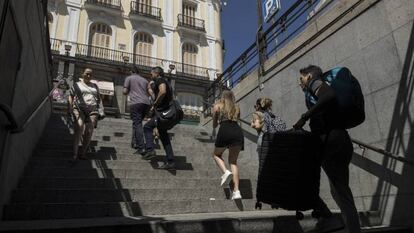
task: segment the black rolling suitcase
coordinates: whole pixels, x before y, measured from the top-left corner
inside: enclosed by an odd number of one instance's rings
[[[261,147],[259,150],[259,172],[256,196],[259,206],[261,202],[272,205],[272,207],[279,207],[288,210],[304,211],[314,208],[319,196],[320,172],[320,165],[319,150],[321,147],[321,143],[320,139],[309,132],[302,130],[292,130],[283,132],[269,133],[264,133]],[[303,216],[299,211],[297,217],[302,218]]]

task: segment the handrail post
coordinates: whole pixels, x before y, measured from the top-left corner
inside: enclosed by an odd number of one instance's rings
[[[263,88],[262,79],[262,77],[265,74],[264,63],[266,59],[266,42],[265,35],[263,31],[263,16],[262,11],[261,0],[257,0],[257,7],[258,21],[257,42],[256,44],[258,52],[259,58],[259,64],[258,81],[258,85],[260,92]]]

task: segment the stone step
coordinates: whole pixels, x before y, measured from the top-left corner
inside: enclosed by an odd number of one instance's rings
[[[101,217],[157,215],[172,214],[199,213],[224,212],[230,212],[243,210],[248,211],[254,210],[256,201],[252,199],[235,201],[229,200],[216,200],[194,199],[192,200],[179,200],[175,201],[167,200],[145,201],[135,202],[116,202],[98,203],[94,202],[82,203],[66,203],[44,204],[11,204],[5,205],[3,213],[3,220],[25,220],[48,219],[92,218]]]
[[[131,125],[127,124],[128,125],[107,125],[99,124],[98,122],[98,127],[94,129],[94,132],[107,132],[112,133],[110,132],[127,133],[132,133],[132,122]],[[183,127],[179,125],[168,131],[170,133],[174,134],[185,133],[195,135],[205,134],[207,131],[200,127],[196,126]],[[68,134],[69,132],[69,127],[66,127],[68,126],[61,124],[63,125],[51,125],[44,130],[45,134],[63,133]]]
[[[92,152],[87,154],[88,160],[92,159],[103,160],[113,160],[136,161],[143,161],[140,155],[133,154],[133,151],[129,151],[128,153],[115,151],[115,149],[106,148],[104,149],[100,149],[96,152]],[[193,154],[189,154],[190,152],[185,153],[185,152],[174,150],[175,159],[179,162],[190,163],[205,163],[209,164],[214,162],[210,152],[199,152]],[[72,156],[72,151],[70,150],[63,151],[57,150],[37,150],[34,154],[33,158],[49,158],[53,159],[55,158],[71,160]],[[157,149],[156,152],[157,155],[153,161],[158,162],[165,161],[165,153],[163,150]]]
[[[104,168],[107,169],[135,169],[139,168],[141,170],[152,170],[162,164],[165,159],[165,156],[158,156],[150,162],[140,159],[141,155],[136,155],[137,159],[133,161],[129,160],[104,160],[96,159],[80,160],[74,164],[70,158],[54,158],[38,157],[34,157],[30,160],[29,165],[31,167],[38,167],[59,168],[96,169]],[[186,157],[177,156],[175,159],[175,162],[177,170],[183,170],[206,169],[217,169],[217,166],[212,159],[209,163],[189,163],[186,159]]]
[[[188,139],[186,140],[170,140],[174,148],[186,150],[191,150],[196,148],[201,151],[213,150],[214,146],[206,145],[201,142],[193,141]],[[119,149],[128,150],[134,150],[131,147],[131,142],[126,140],[117,142],[110,141],[96,140],[92,140],[90,144],[91,147],[111,147]],[[44,148],[65,149],[72,149],[73,145],[73,140],[59,140],[59,142],[44,141],[36,147],[40,149]],[[157,144],[160,149],[163,146],[160,140]]]
[[[221,233],[248,233],[252,232],[257,233],[298,233],[305,232],[313,228],[315,224],[315,220],[309,216],[310,212],[305,212],[305,218],[299,222],[295,217],[295,213],[291,211],[277,210],[263,210],[259,211],[248,211],[226,212],[202,213],[181,214],[173,215],[154,215],[130,217],[132,216],[73,219],[34,220],[20,221],[4,221],[0,222],[0,232],[29,233],[38,232],[61,233],[108,233],[112,232],[133,233],[204,233],[208,232]],[[374,227],[363,227],[361,232],[368,233],[411,233],[410,228],[402,226],[376,226]],[[344,233],[344,230],[336,233]]]
[[[410,233],[412,232],[409,227],[401,226],[376,226],[374,227],[364,227],[362,230],[362,232],[367,233]]]
[[[48,204],[53,203],[68,203],[115,202],[128,202],[151,201],[160,201],[199,200],[209,200],[213,198],[217,200],[222,200],[229,199],[229,195],[226,195],[225,190],[216,184],[211,186],[206,186],[204,185],[194,189],[187,188],[185,183],[183,182],[181,187],[173,189],[153,189],[149,187],[145,189],[96,189],[84,190],[62,189],[34,190],[18,189],[13,192],[11,203],[16,204],[24,203],[29,204],[37,204],[44,203]]]
[[[278,231],[278,233],[289,233],[298,231],[292,231],[293,227],[297,228],[299,224],[291,213],[279,211],[240,211],[238,212],[212,213],[207,213],[153,216],[131,217],[112,217],[81,219],[34,220],[28,221],[6,221],[0,222],[0,232],[6,232],[26,233],[30,232],[71,233],[107,233],[111,232],[134,233],[228,233],[250,232],[261,233],[269,233],[274,232],[274,229],[286,229],[286,231]],[[285,221],[278,221],[279,217]]]
[[[199,144],[202,143],[207,146],[210,144],[214,144],[215,140],[211,139],[211,136],[189,135],[181,135],[175,134],[175,136],[170,136],[170,141],[175,141],[179,143],[184,142],[187,144],[195,143]],[[111,142],[121,142],[130,143],[132,139],[132,136],[127,134],[122,135],[115,133],[110,133],[96,134],[94,133],[92,137],[92,141]],[[63,135],[58,138],[60,140],[56,140],[57,136],[48,135],[41,138],[41,143],[53,143],[57,142],[64,143],[72,143],[74,139],[74,135]]]
[[[20,180],[18,188],[21,189],[33,190],[54,189],[76,189],[80,190],[87,189],[141,189],[149,187],[153,189],[174,189],[183,187],[183,179],[169,179],[167,183],[165,179],[143,178],[139,179],[99,178],[53,178],[51,177],[47,178],[25,177]],[[211,187],[215,186],[219,187],[220,178],[208,178],[192,179],[190,178],[185,180],[185,188],[192,189],[200,187]],[[255,181],[247,182],[241,182],[241,188],[246,187],[247,191],[250,185],[250,190],[256,187]]]
[[[213,149],[209,150],[195,147],[188,147],[188,148],[172,145],[173,150],[175,155],[183,156],[188,155],[192,155],[193,158],[198,157],[205,157],[213,153]],[[105,153],[114,154],[126,154],[124,155],[133,154],[136,150],[136,149],[124,147],[119,148],[112,146],[103,146],[99,147],[89,147],[91,148],[88,154],[92,155],[93,153],[102,154],[107,154]],[[64,147],[55,146],[57,147],[38,147],[34,152],[35,155],[48,154],[52,153],[53,154],[72,154],[72,146],[68,145]],[[155,148],[157,155],[165,155],[164,150],[160,146]]]
[[[161,169],[142,170],[141,168],[125,170],[127,169],[107,169],[103,168],[99,169],[78,169],[75,167],[72,169],[33,167],[28,167],[25,171],[24,176],[29,177],[51,177],[90,178],[153,178],[151,179],[157,178],[158,179],[165,178],[166,182],[170,180],[177,179],[185,179],[218,178],[222,175],[219,173],[218,169],[213,170],[209,169],[185,170],[168,171]]]

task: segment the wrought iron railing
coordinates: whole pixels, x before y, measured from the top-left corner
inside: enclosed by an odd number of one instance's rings
[[[403,156],[395,154],[384,149],[379,148],[363,142],[359,140],[351,138],[352,142],[358,146],[362,149],[364,150],[368,149],[369,150],[374,151],[385,156],[386,157],[402,162],[409,165],[414,166],[414,161],[408,158],[406,157],[408,156]],[[244,124],[248,127],[250,127],[250,122],[245,120],[246,119],[239,119],[240,122]]]
[[[114,9],[121,9],[121,0],[86,0],[85,2],[86,4],[97,5],[106,7]]]
[[[177,74],[184,76],[188,76],[203,77],[209,76],[209,69],[189,64],[180,63],[176,65]]]
[[[145,4],[133,1],[130,3],[131,9],[131,13],[134,14],[145,16],[151,18],[153,18],[157,20],[162,20],[161,15],[161,10],[160,8]]]
[[[201,19],[198,19],[194,17],[188,16],[181,14],[179,14],[178,17],[178,26],[181,26],[190,28],[202,31],[205,31],[205,21]]]
[[[307,26],[310,20],[324,12],[335,0],[332,0],[316,12],[312,10],[320,2],[316,0],[298,0],[281,15],[273,21],[273,23],[263,34],[260,38],[258,37],[256,42],[252,44],[229,66],[224,71],[215,82],[210,86],[208,102],[214,102],[216,98],[220,95],[221,91],[226,88],[230,89],[254,71],[259,68],[259,52],[263,52],[266,57],[270,57],[294,38]],[[265,46],[258,46],[261,42]]]
[[[100,62],[123,65],[128,64],[132,64],[136,65],[143,70],[148,70],[153,67],[158,66],[164,67],[166,65],[173,65],[176,71],[177,77],[184,77],[208,80],[209,78],[216,70],[177,62],[143,55],[137,54],[95,46],[77,43],[55,39],[51,39],[51,49],[53,54],[65,54],[81,58],[87,58],[88,60],[92,60]]]

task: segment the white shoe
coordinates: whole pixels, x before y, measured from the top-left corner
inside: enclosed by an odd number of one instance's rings
[[[239,190],[236,191],[232,193],[232,198],[230,199],[235,200],[242,199],[242,198],[241,194]]]
[[[221,177],[221,186],[228,185],[232,179],[233,178],[233,174],[228,170],[226,170],[224,174]]]

